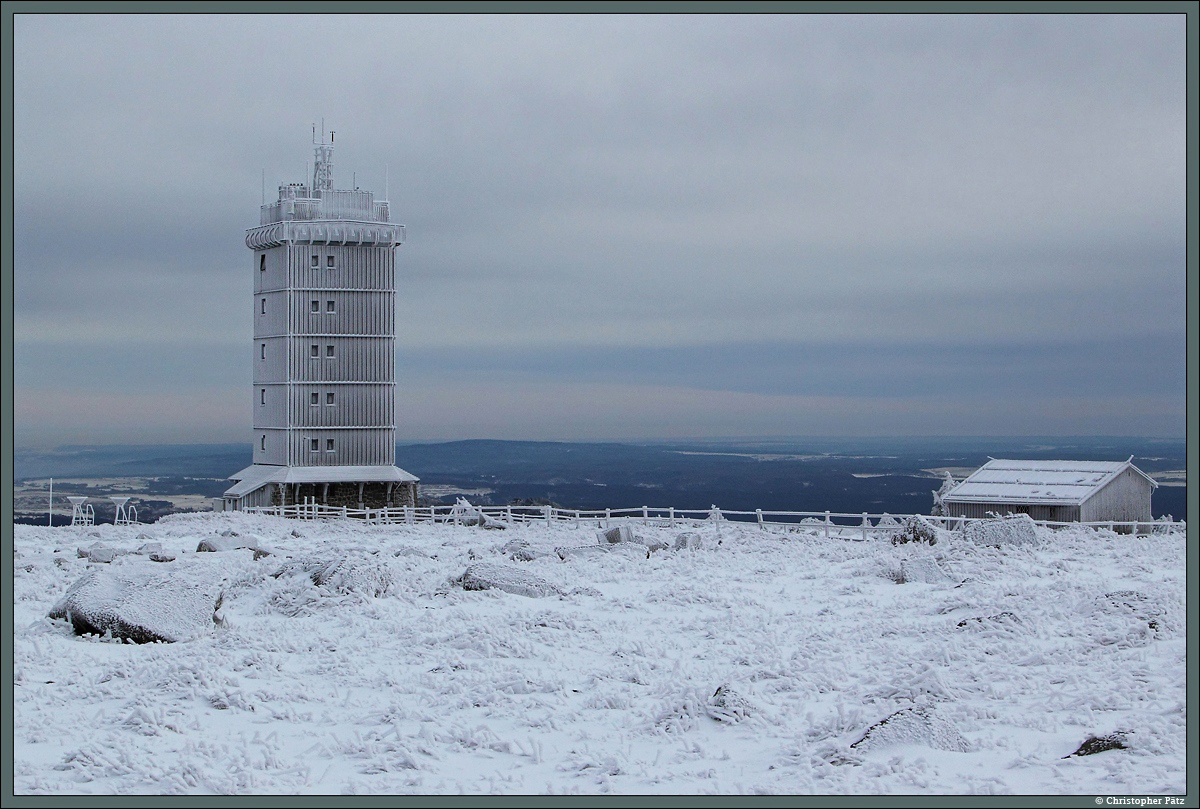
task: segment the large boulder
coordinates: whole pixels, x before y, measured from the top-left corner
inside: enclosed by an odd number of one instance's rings
[[[136,643],[187,641],[212,631],[221,599],[220,581],[200,575],[190,577],[160,574],[128,568],[109,569],[95,568],[74,583],[49,613],[49,618],[69,621],[76,634],[106,634]]]
[[[977,544],[988,546],[1017,545],[1031,545],[1037,542],[1037,530],[1036,525],[1030,516],[1025,514],[1016,514],[1002,517],[969,522],[964,529],[964,538]]]
[[[559,589],[543,579],[516,567],[491,563],[476,563],[468,567],[462,576],[456,580],[464,590],[482,590],[495,589],[514,594],[534,598],[561,594]]]
[[[953,752],[969,752],[970,744],[951,723],[937,716],[928,707],[919,706],[900,710],[877,723],[867,730],[864,736],[849,746],[859,750],[868,751],[901,745],[920,745]]]

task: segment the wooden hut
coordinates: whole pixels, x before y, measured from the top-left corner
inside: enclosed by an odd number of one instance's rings
[[[993,459],[943,495],[942,499],[947,516],[981,518],[993,514],[999,515],[1024,513],[1036,520],[1063,522],[1152,521],[1151,498],[1156,482],[1132,464],[1132,457],[1127,461],[1007,460]]]

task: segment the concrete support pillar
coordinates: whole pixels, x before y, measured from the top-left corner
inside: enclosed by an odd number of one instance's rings
[[[357,485],[358,508],[361,509],[365,508],[364,499],[364,482],[359,482]]]

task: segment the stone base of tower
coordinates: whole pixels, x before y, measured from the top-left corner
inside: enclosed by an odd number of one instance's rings
[[[223,494],[223,510],[230,511],[258,507],[269,507],[313,503],[335,507],[359,508],[416,507],[418,478],[395,466],[324,466],[294,467],[254,464],[229,477],[236,483]]]

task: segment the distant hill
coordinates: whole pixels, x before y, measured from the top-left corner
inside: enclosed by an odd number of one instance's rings
[[[643,443],[588,443],[479,440],[397,445],[397,464],[420,477],[426,493],[452,503],[456,490],[465,490],[472,501],[502,504],[518,500],[547,500],[568,508],[594,509],[651,506],[706,509],[715,503],[723,509],[857,512],[927,513],[932,504],[931,492],[939,486],[938,468],[975,469],[990,457],[1124,460],[1133,454],[1140,469],[1149,473],[1186,467],[1184,441],[1137,438],[926,438],[811,438]],[[19,451],[13,454],[16,480],[55,477],[182,477],[222,479],[250,463],[250,444],[67,446],[48,451]],[[1153,514],[1186,518],[1186,486],[1162,486],[1153,494]]]

